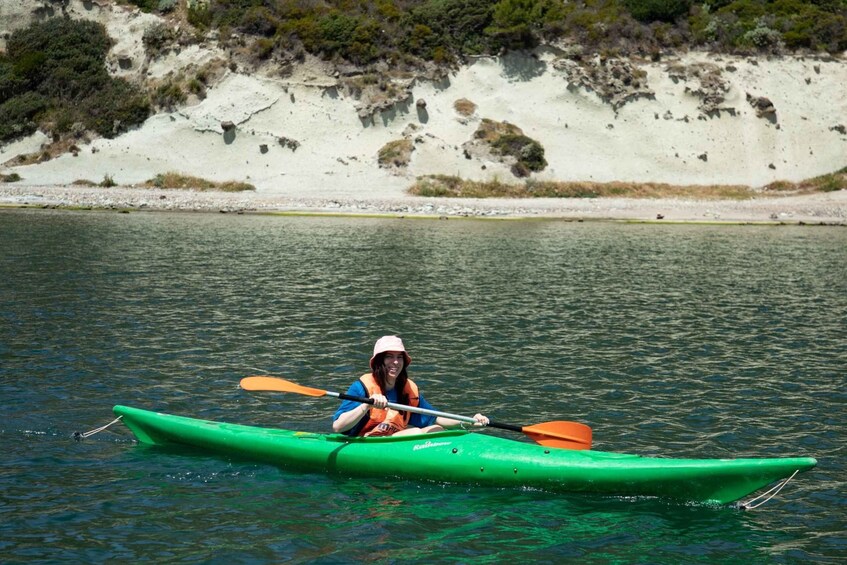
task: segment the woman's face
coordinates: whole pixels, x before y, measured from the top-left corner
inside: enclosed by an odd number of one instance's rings
[[[386,370],[386,385],[388,390],[393,389],[397,378],[403,369],[405,361],[403,353],[399,352],[390,351],[385,353],[383,360],[383,364]]]

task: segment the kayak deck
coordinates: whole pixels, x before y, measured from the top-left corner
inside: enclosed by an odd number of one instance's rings
[[[794,473],[811,469],[817,464],[814,458],[681,459],[646,457],[630,454],[560,449],[464,431],[449,431],[412,436],[367,438],[263,428],[182,417],[116,405],[114,411],[142,443],[154,445],[184,445],[269,463],[288,469],[365,477],[380,477],[501,487],[535,488],[557,492],[590,493],[623,496],[651,496],[696,502],[723,504],[730,503]]]

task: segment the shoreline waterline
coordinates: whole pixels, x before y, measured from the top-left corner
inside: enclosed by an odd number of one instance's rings
[[[847,226],[847,191],[786,196],[772,196],[743,200],[715,200],[615,198],[460,199],[410,196],[353,198],[322,195],[320,189],[307,196],[294,196],[264,192],[233,192],[121,187],[28,186],[0,186],[0,209],[36,209],[97,210],[122,212],[143,211],[252,214],[259,215],[371,217],[379,218],[532,220],[537,219],[572,221],[614,221],[648,223],[802,225]]]

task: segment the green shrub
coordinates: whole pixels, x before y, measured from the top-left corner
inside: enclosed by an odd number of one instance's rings
[[[489,35],[484,32],[492,23],[493,3],[485,0],[428,0],[413,8],[401,19],[399,33],[402,47],[412,53],[431,60],[437,48],[455,54],[475,54],[487,52],[493,44]],[[423,45],[414,45],[408,41],[413,29],[419,25],[427,26],[432,32]]]
[[[800,13],[790,18],[784,25],[787,29],[784,34],[786,45],[791,48],[809,48],[815,50],[834,52],[842,51],[847,49],[847,9],[841,14],[833,14],[822,10],[816,7],[808,7]]]
[[[699,41],[715,41],[726,46],[750,46],[766,49],[781,42],[791,49],[809,49],[819,51],[838,52],[847,49],[847,5],[841,0],[819,0],[815,3],[807,0],[735,0],[724,4],[710,15],[704,14],[704,10],[694,10],[691,21]],[[841,2],[840,9],[836,2]]]
[[[175,33],[169,26],[163,23],[156,23],[145,29],[142,38],[142,42],[147,52],[154,55],[160,53],[169,43],[175,39]]]
[[[558,20],[562,17],[561,4],[547,0],[501,0],[494,5],[492,16],[492,24],[484,31],[496,38],[498,42],[507,47],[518,48],[531,48],[537,43],[536,33],[541,29],[543,23],[550,23]]]
[[[270,40],[274,47],[367,65],[381,58],[392,66],[419,64],[421,59],[448,64],[470,55],[499,53],[504,49],[533,47],[541,38],[552,41],[568,38],[594,52],[633,54],[659,53],[662,49],[701,44],[717,49],[770,50],[781,46],[838,52],[847,48],[847,3],[843,0],[641,0],[380,0],[371,3],[361,0],[294,0],[207,0],[187,3],[188,21],[202,31],[214,26],[225,43],[234,32],[268,40],[260,43],[248,42],[257,60],[270,55]],[[135,4],[152,6],[162,0],[137,0]]]
[[[0,52],[0,103],[3,103],[16,93],[23,90],[25,86],[23,82],[23,78],[17,74],[12,63]]]
[[[173,11],[177,6],[178,0],[159,0],[157,4],[157,10],[161,13],[167,13]]]
[[[23,54],[42,51],[49,57],[50,63],[54,66],[67,59],[80,55],[97,60],[104,60],[111,42],[102,25],[92,21],[54,18],[14,32],[7,42],[7,56],[13,59],[20,58]]]
[[[81,122],[88,128],[93,130],[103,137],[111,138],[127,130],[144,122],[150,114],[151,109],[148,97],[125,81],[116,81],[107,84],[97,96],[86,98],[81,105],[79,114],[75,120]]]
[[[127,0],[131,3],[139,7],[144,12],[150,13],[151,12],[167,13],[173,11],[178,5],[178,0]]]
[[[209,28],[212,23],[212,13],[207,5],[194,3],[189,6],[187,10],[187,19],[190,24],[201,30],[205,30]]]
[[[500,154],[512,156],[517,159],[519,165],[531,171],[537,172],[543,170],[547,165],[544,155],[544,149],[539,143],[524,135],[518,134],[505,134],[492,141],[492,145]]]
[[[273,37],[276,33],[279,22],[270,9],[262,6],[256,6],[248,9],[244,14],[240,22],[239,29],[245,33],[267,37]]]
[[[34,133],[38,127],[37,122],[37,117],[49,107],[49,102],[46,98],[35,92],[26,92],[9,99],[0,105],[0,142],[10,141]]]
[[[417,64],[423,59],[448,63],[469,55],[498,53],[505,49],[533,47],[542,38],[553,41],[569,37],[588,49],[598,51],[647,54],[687,44],[706,44],[715,49],[740,47],[769,50],[781,44],[840,53],[845,43],[844,20],[847,15],[845,0],[637,0],[379,0],[371,3],[360,0],[335,0],[282,2],[278,0],[212,0],[187,3],[189,21],[202,30],[216,26],[225,42],[232,31],[275,40],[275,47],[315,54],[328,59],[343,58],[362,65],[381,59],[394,64]],[[254,54],[268,54],[263,47]],[[767,18],[766,25],[759,25],[762,17]]]
[[[188,81],[188,91],[202,98],[205,97],[206,91],[206,87],[203,81],[198,78],[193,78]]]
[[[339,12],[335,12],[321,19],[318,24],[321,44],[318,48],[330,53],[336,53],[343,50],[352,40],[353,36],[358,25],[358,20],[354,17],[348,16]]]
[[[333,11],[314,20],[310,19],[298,20],[293,27],[283,25],[283,29],[294,29],[308,51],[330,58],[338,56],[358,64],[367,64],[377,59],[382,52],[378,44],[381,36],[381,27],[379,22],[367,17],[353,16],[337,11]]]
[[[0,61],[0,140],[8,141],[33,132],[38,128],[59,133],[69,131],[73,123],[81,123],[85,129],[93,130],[106,137],[111,137],[145,120],[150,110],[146,96],[126,81],[110,76],[105,67],[105,60],[111,41],[102,25],[91,21],[54,18],[14,32],[7,41],[7,53]]]
[[[169,81],[158,86],[152,96],[153,103],[157,106],[166,110],[170,110],[183,103],[187,100],[187,96],[178,83]]]
[[[255,60],[266,60],[272,55],[276,45],[275,41],[273,39],[265,37],[259,37],[250,45],[250,51]]]
[[[693,0],[623,0],[623,4],[630,12],[635,19],[642,22],[648,22],[661,21],[672,23],[682,15],[687,13]]]
[[[778,46],[782,41],[782,34],[775,30],[768,27],[764,21],[760,21],[757,27],[745,33],[740,40],[744,43],[751,45],[761,49]]]

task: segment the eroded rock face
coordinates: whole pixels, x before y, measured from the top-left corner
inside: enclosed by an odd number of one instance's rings
[[[665,69],[670,78],[676,83],[685,83],[685,92],[700,99],[699,108],[706,116],[712,116],[724,111],[734,114],[736,109],[724,105],[726,95],[730,89],[730,83],[722,76],[722,69],[717,65],[710,63],[699,63],[692,65],[684,65],[678,64],[670,65]]]
[[[408,112],[413,105],[418,114],[426,114],[427,102],[421,99],[415,100],[413,90],[418,81],[441,82],[447,75],[447,70],[433,67],[424,70],[412,76],[391,76],[387,69],[377,69],[373,72],[366,72],[362,69],[349,69],[348,74],[338,79],[338,87],[355,99],[358,117],[365,124],[371,123],[381,115],[389,119],[399,111]]]
[[[598,56],[588,59],[578,58],[574,59],[564,58],[557,59],[552,63],[553,67],[566,75],[569,89],[583,88],[596,93],[603,100],[611,105],[616,111],[628,102],[641,98],[652,98],[656,95],[648,86],[646,80],[646,72],[626,60]]]

